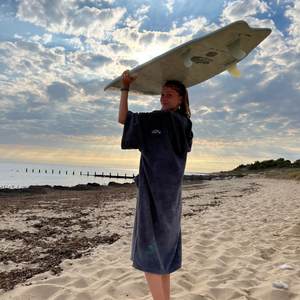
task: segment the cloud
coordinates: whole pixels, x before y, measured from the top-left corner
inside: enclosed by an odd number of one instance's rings
[[[134,60],[131,60],[121,59],[119,60],[119,64],[121,64],[121,65],[126,67],[133,68],[137,66],[138,65],[138,61]]]
[[[193,19],[189,21],[186,21],[181,27],[177,27],[177,24],[175,23],[173,24],[173,28],[170,32],[171,35],[176,36],[181,35],[179,36],[190,35],[196,35],[198,31],[199,32],[202,31],[208,24],[208,20],[204,17],[201,16],[196,19]],[[206,30],[210,30],[209,28]]]
[[[49,98],[49,101],[53,101],[66,102],[71,98],[74,93],[74,88],[68,84],[67,84],[60,82],[53,82],[52,84],[47,87],[47,94]]]
[[[36,35],[32,36],[29,38],[35,42],[37,42],[42,38],[40,36]]]
[[[112,63],[113,61],[112,59],[103,55],[97,53],[91,52],[86,52],[77,51],[77,52],[68,54],[68,58],[69,58],[71,62],[69,65],[69,67],[80,72],[94,72]]]
[[[8,80],[8,77],[4,75],[0,74],[0,80]]]
[[[99,39],[105,38],[105,32],[112,31],[126,12],[126,8],[113,8],[101,9],[94,7],[85,6],[80,9],[75,1],[67,1],[53,0],[50,6],[47,1],[41,2],[37,0],[24,0],[19,3],[17,17],[22,21],[26,21],[45,28],[48,31],[54,33],[60,33],[77,36],[83,35],[87,37],[95,37]]]
[[[220,19],[223,24],[224,25],[239,20],[247,20],[247,16],[248,17],[255,15],[259,13],[265,13],[270,10],[270,8],[266,2],[258,0],[238,0],[236,1],[228,2],[226,6],[221,15]]]
[[[44,44],[52,42],[52,34],[44,34],[42,38]]]
[[[103,97],[104,99],[103,90],[106,85],[107,85],[110,80],[107,79],[105,80],[98,78],[84,78],[84,76],[80,76],[76,79],[75,83],[76,87],[80,90],[83,90],[85,99],[90,103],[89,105],[97,107],[100,109],[107,110],[111,109],[114,104],[114,101],[107,102],[98,99]]]
[[[23,40],[21,41],[17,41],[14,45],[7,43],[8,47],[6,48],[10,48],[12,50],[16,50],[17,48],[21,50],[23,50],[29,52],[34,52],[36,53],[40,51],[41,50],[41,46],[39,43],[28,41]],[[40,37],[36,35],[34,38],[39,40],[40,38]]]
[[[285,10],[284,16],[291,20],[291,23],[288,29],[289,34],[292,38],[289,42],[290,45],[295,46],[295,50],[299,53],[300,53],[300,0],[298,0],[294,1],[294,7],[290,6],[288,6],[286,12]]]
[[[45,111],[38,110],[38,111],[27,112],[21,111],[8,112],[6,115],[6,119],[9,121],[24,120],[41,120],[48,119],[48,118],[50,115],[50,113]]]
[[[143,4],[141,7],[141,8],[138,9],[136,13],[136,15],[143,14],[147,13],[150,7],[151,6],[147,6]]]
[[[167,7],[167,8],[169,11],[169,13],[173,13],[173,10],[174,0],[167,0],[167,2],[163,4]]]
[[[23,37],[17,34],[13,34],[15,35],[12,37],[19,39]]]
[[[0,57],[0,60],[8,66],[10,70],[8,71],[10,75],[15,75],[22,73],[28,76],[33,74],[37,74],[44,73],[47,78],[52,74],[48,72],[52,69],[53,70],[61,67],[65,65],[65,54],[61,53],[62,47],[45,48],[39,43],[35,42],[22,40],[14,43],[10,42],[4,42],[0,44],[0,48],[5,52],[7,57]]]

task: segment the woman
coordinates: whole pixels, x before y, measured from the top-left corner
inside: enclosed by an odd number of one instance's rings
[[[154,300],[170,300],[170,274],[180,268],[182,259],[181,246],[181,231],[180,227],[181,213],[181,184],[186,162],[187,154],[191,149],[193,135],[191,128],[188,94],[184,85],[176,81],[168,82],[163,86],[161,96],[161,110],[148,113],[133,113],[128,110],[128,94],[131,83],[138,78],[130,78],[128,69],[121,76],[122,86],[119,113],[119,122],[124,125],[122,141],[122,149],[139,149],[141,153],[139,175],[134,179],[138,189],[136,212],[132,244],[131,259],[133,263],[133,267],[144,272]]]

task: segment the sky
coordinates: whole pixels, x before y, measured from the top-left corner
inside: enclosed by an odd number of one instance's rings
[[[300,159],[300,0],[277,0],[271,1],[249,0],[226,1],[174,0],[64,0],[0,0],[0,161],[42,163],[138,169],[140,155],[138,150],[121,150],[120,145],[123,127],[118,121],[119,94],[104,92],[103,88],[126,69],[131,69],[183,43],[211,32],[238,20],[244,20],[253,28],[272,28],[272,34],[237,65],[243,76],[236,79],[225,72],[188,89],[192,116],[194,139],[192,152],[188,156],[186,172],[210,172],[230,170],[240,165],[265,160],[283,158],[293,161]],[[160,109],[159,96],[129,98],[129,109],[135,112],[147,112]]]

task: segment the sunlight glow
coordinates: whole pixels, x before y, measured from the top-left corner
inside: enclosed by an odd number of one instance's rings
[[[160,45],[155,45],[157,46],[152,46],[148,48],[144,49],[144,51],[135,53],[135,57],[133,58],[137,59],[140,64],[144,63],[164,53],[164,52],[168,50],[164,47]]]

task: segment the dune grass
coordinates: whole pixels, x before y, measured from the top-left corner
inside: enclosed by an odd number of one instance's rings
[[[265,177],[268,178],[278,179],[295,180],[300,181],[300,171],[295,171],[297,172],[283,172],[269,173],[265,174]]]

